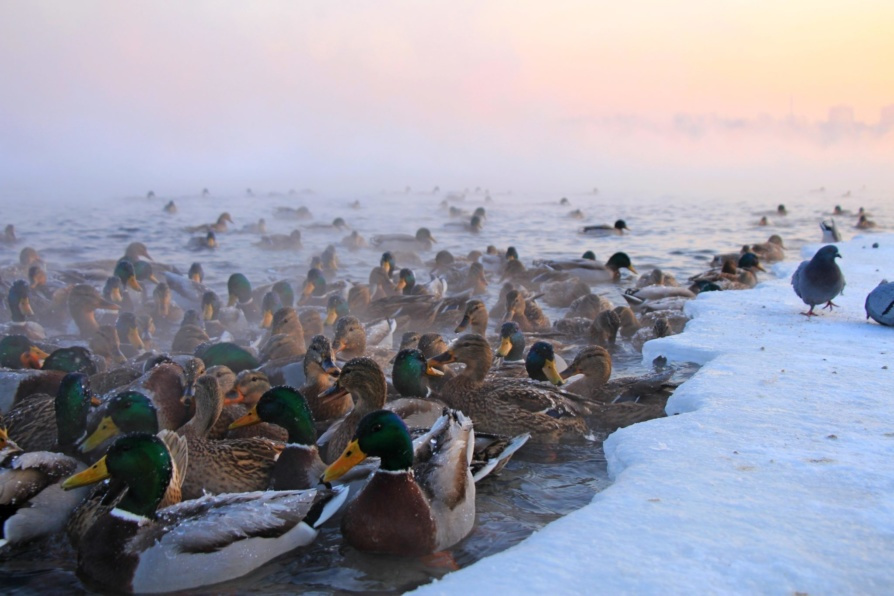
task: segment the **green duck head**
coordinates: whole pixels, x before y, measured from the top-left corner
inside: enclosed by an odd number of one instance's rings
[[[500,332],[501,343],[495,354],[507,361],[519,361],[523,359],[524,352],[526,341],[524,334],[520,329],[517,322],[509,321],[502,324]]]
[[[382,254],[380,261],[380,266],[385,272],[387,276],[390,276],[392,272],[396,267],[395,260],[393,254],[389,251],[387,251]]]
[[[326,281],[321,270],[316,267],[314,267],[309,270],[303,285],[302,296],[305,299],[311,296],[321,296],[326,294]]]
[[[30,286],[28,282],[24,280],[16,280],[11,286],[8,293],[8,304],[13,322],[21,323],[26,321],[26,316],[34,314],[30,304]]]
[[[238,345],[230,342],[221,342],[213,344],[206,343],[199,346],[195,352],[195,356],[201,359],[209,369],[211,366],[222,365],[229,367],[233,372],[237,374],[243,370],[257,368],[259,365],[257,358],[245,349]]]
[[[607,260],[606,266],[613,269],[618,270],[625,268],[635,274],[638,273],[633,266],[629,256],[623,252],[616,252]]]
[[[281,306],[290,307],[294,306],[295,300],[295,296],[293,287],[288,281],[280,280],[273,284],[272,290],[279,298]]]
[[[325,327],[333,325],[338,318],[350,314],[350,310],[348,302],[339,294],[334,294],[327,300],[327,316],[324,322]]]
[[[416,240],[423,243],[431,242],[434,243],[436,242],[428,228],[423,227],[418,229],[415,235]]]
[[[133,432],[140,432],[155,434],[159,431],[157,412],[155,405],[146,395],[136,391],[124,391],[113,397],[106,405],[105,412],[95,430],[80,443],[79,450],[85,453],[97,448],[105,441],[116,436]]]
[[[152,266],[149,262],[138,260],[133,263],[135,274],[138,281],[150,281],[154,283],[158,283],[157,279],[154,275]]]
[[[591,250],[589,250],[584,253],[583,254],[581,258],[589,260],[596,261],[596,257],[595,253]]]
[[[378,456],[381,460],[380,469],[388,471],[408,470],[413,464],[413,446],[406,425],[393,411],[379,410],[366,415],[360,422],[353,439],[345,449],[341,456],[325,470],[322,481],[329,482],[343,476],[346,472],[369,456]]]
[[[614,227],[617,231],[629,230],[625,221],[621,219],[615,221],[613,228]]]
[[[218,320],[220,308],[222,307],[222,303],[220,299],[214,291],[210,290],[204,292],[202,298],[202,317],[204,321]]]
[[[54,351],[44,360],[42,370],[55,370],[67,372],[80,372],[89,375],[97,374],[99,371],[95,358],[89,349],[81,346],[73,346],[65,348],[60,348]]]
[[[119,305],[123,304],[122,285],[121,280],[116,276],[111,276],[106,279],[102,292],[103,297],[107,300]]]
[[[193,262],[188,271],[188,278],[193,281],[200,283],[202,283],[204,278],[204,273],[202,265],[198,262]]]
[[[429,396],[431,392],[425,380],[426,375],[437,377],[444,376],[443,372],[430,366],[422,352],[417,349],[402,349],[395,357],[392,373],[392,381],[395,388],[403,397],[415,397],[424,398]]]
[[[402,268],[399,273],[399,280],[396,286],[397,290],[401,291],[406,295],[411,294],[416,284],[416,280],[414,272],[408,268]]]
[[[39,369],[44,359],[48,357],[48,354],[34,344],[26,336],[18,334],[14,334],[3,337],[0,341],[0,366],[13,369],[30,368]]]
[[[312,413],[306,400],[300,392],[288,386],[278,386],[267,390],[261,397],[257,404],[245,415],[235,421],[229,426],[230,430],[263,422],[274,424],[285,428],[288,433],[288,444],[313,445],[316,440],[316,432]]]
[[[542,341],[538,341],[532,345],[525,359],[525,367],[530,378],[539,381],[548,381],[556,385],[560,385],[564,383],[556,367],[554,349],[550,343]]]
[[[234,273],[229,277],[227,285],[228,291],[228,306],[234,306],[237,302],[241,304],[247,303],[252,300],[252,287],[246,276],[240,273]]]
[[[752,252],[747,252],[741,256],[738,262],[738,267],[742,269],[749,269],[754,268],[764,272],[766,271],[760,263],[757,255]]]
[[[96,399],[90,388],[89,378],[85,373],[73,372],[65,375],[61,382],[55,398],[55,416],[57,427],[57,444],[63,448],[73,446],[82,436],[87,424],[87,418],[92,403]]]
[[[142,288],[137,280],[134,265],[129,260],[121,259],[116,265],[114,271],[114,275],[120,279],[122,287],[126,286],[138,291],[142,291]]]
[[[513,246],[508,247],[506,252],[505,257],[507,261],[512,260],[519,260],[519,255],[517,249]]]
[[[144,517],[152,518],[168,487],[173,471],[173,464],[169,451],[161,439],[154,435],[145,433],[133,433],[118,438],[112,445],[105,456],[88,469],[66,479],[62,484],[63,489],[69,489],[96,483],[108,478],[125,483],[129,488],[116,508]]]
[[[277,294],[273,291],[269,291],[264,294],[262,301],[262,319],[260,325],[261,328],[266,329],[270,328],[272,324],[274,316],[274,313],[283,307]]]
[[[145,346],[142,340],[139,327],[136,316],[130,312],[122,312],[119,315],[115,326],[119,337],[119,341],[128,343],[135,348],[142,350]]]

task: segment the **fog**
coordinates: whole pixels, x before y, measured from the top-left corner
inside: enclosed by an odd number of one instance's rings
[[[148,2],[0,2],[0,198],[114,196],[197,194],[204,186],[218,193],[285,192],[291,189],[354,191],[481,187],[493,190],[588,190],[594,187],[684,191],[868,186],[894,188],[894,78],[883,57],[894,55],[894,42],[880,24],[893,21],[894,7],[858,2],[847,9],[799,1],[783,8],[697,0],[680,9],[649,1],[627,9],[612,2],[575,2],[518,6],[515,2],[358,3],[292,2],[190,2],[185,7]]]

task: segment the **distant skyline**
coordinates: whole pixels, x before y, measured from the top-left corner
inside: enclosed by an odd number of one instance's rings
[[[150,188],[246,187],[363,189],[481,185],[490,187],[544,189],[609,186],[657,189],[748,181],[751,185],[806,187],[833,182],[894,187],[894,35],[894,2],[695,0],[673,3],[649,0],[628,5],[607,1],[523,2],[499,1],[413,2],[211,2],[13,1],[0,1],[0,198],[65,191],[74,194],[139,194]]]

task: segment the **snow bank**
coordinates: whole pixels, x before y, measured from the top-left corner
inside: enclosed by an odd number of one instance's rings
[[[775,265],[776,278],[750,291],[703,294],[686,307],[692,318],[683,334],[647,343],[643,355],[646,362],[663,353],[672,361],[695,361],[705,366],[675,393],[667,407],[671,417],[622,429],[607,438],[605,450],[614,484],[594,497],[592,504],[545,527],[519,545],[418,590],[423,593],[811,593],[890,593],[894,586],[894,412],[894,330],[865,320],[864,299],[882,278],[894,279],[894,235],[871,235],[838,244],[847,285],[835,311],[809,319],[798,314],[806,309],[788,282],[798,260]],[[809,258],[820,245],[806,246],[801,258]]]

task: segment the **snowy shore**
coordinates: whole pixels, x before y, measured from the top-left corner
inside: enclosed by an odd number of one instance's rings
[[[672,396],[667,409],[673,416],[619,430],[604,443],[613,485],[595,496],[591,504],[549,525],[515,547],[419,589],[424,594],[541,593],[651,593],[880,594],[894,591],[894,362],[894,330],[866,320],[863,306],[866,295],[884,278],[894,281],[894,235],[872,234],[838,244],[847,285],[835,308],[809,320],[798,313],[807,310],[788,282],[800,259],[810,257],[821,245],[806,246],[801,255],[774,266],[775,277],[751,291],[704,293],[686,307],[691,319],[683,334],[650,342],[643,348],[645,362],[663,354],[671,361],[693,361],[704,366]]]

